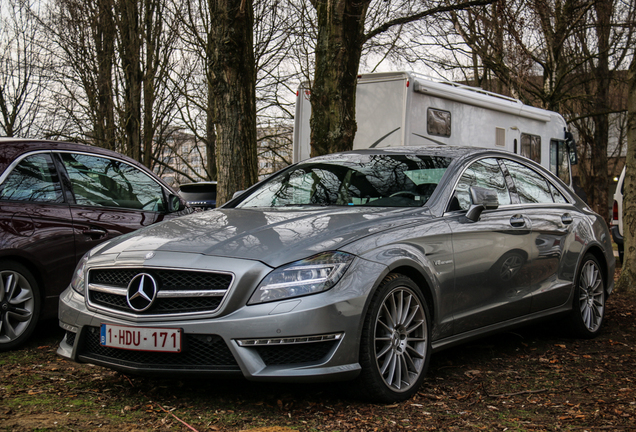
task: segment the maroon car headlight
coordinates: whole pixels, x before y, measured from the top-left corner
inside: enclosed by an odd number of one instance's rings
[[[328,290],[336,284],[344,274],[355,256],[342,252],[325,252],[315,256],[288,264],[273,271],[263,279],[247,304],[256,304],[308,295]]]
[[[89,253],[86,253],[79,262],[73,274],[73,277],[71,281],[71,286],[73,290],[82,295],[84,295],[85,291],[85,279],[86,265],[89,257]]]

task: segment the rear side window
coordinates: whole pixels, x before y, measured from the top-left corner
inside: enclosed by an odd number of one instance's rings
[[[61,157],[70,179],[76,203],[80,205],[111,207],[155,211],[164,211],[162,187],[146,174],[133,166],[118,160],[82,154],[61,153]]]
[[[508,160],[506,160],[505,164],[515,185],[520,200],[522,204],[542,203],[554,203],[551,186],[547,180],[541,175],[535,171],[519,163]]]
[[[29,201],[36,202],[59,203],[64,202],[63,197],[62,190],[55,167],[50,154],[36,154],[27,157],[20,162],[11,172],[0,187],[0,200]]]
[[[450,210],[460,209],[467,210],[471,207],[470,186],[476,186],[481,187],[496,191],[498,196],[498,201],[500,206],[511,204],[511,200],[504,176],[497,160],[493,158],[486,158],[478,161],[470,165],[462,175],[458,183]]]

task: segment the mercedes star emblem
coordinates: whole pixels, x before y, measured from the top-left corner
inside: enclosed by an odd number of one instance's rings
[[[130,282],[127,289],[127,294],[126,296],[128,305],[134,310],[138,312],[143,312],[150,308],[154,301],[157,293],[157,284],[154,278],[150,274],[144,273],[140,273],[133,278]]]

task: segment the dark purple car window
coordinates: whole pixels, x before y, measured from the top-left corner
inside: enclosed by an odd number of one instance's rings
[[[22,160],[11,172],[0,187],[0,200],[26,201],[57,203],[61,203],[64,201],[61,187],[52,159],[50,155],[42,153],[29,156]]]

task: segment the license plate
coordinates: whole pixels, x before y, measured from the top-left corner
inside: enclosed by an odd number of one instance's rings
[[[133,327],[105,324],[101,324],[101,331],[100,342],[102,346],[122,349],[142,351],[167,352],[181,352],[181,330],[172,328],[157,328]]]

